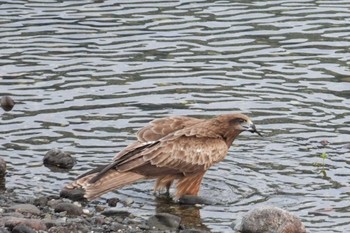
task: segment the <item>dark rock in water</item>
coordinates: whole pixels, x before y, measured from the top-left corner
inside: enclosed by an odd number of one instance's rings
[[[181,218],[175,215],[174,215],[167,213],[159,213],[155,215],[150,217],[147,222],[151,229],[155,229],[167,231],[167,230],[172,231],[170,230],[175,231],[179,230],[180,226]]]
[[[263,206],[254,209],[248,212],[242,219],[241,224],[236,227],[235,230],[241,233],[268,233],[272,232],[277,233],[306,233],[305,228],[300,219],[287,211],[276,207]]]
[[[67,215],[74,216],[79,216],[83,214],[83,212],[82,208],[71,203],[60,203],[56,205],[54,209],[55,212],[62,212],[66,211]]]
[[[207,233],[210,231],[204,231],[196,229],[185,229],[183,230],[182,230],[178,233]]]
[[[6,164],[5,160],[1,158],[0,159],[0,177],[1,177],[5,176],[7,167]]]
[[[110,209],[106,210],[101,213],[102,215],[111,217],[112,216],[124,218],[128,217],[132,214],[129,212],[124,210],[114,209]]]
[[[2,225],[11,229],[18,225],[23,224],[37,231],[43,230],[41,231],[46,231],[47,228],[43,220],[35,219],[30,219],[14,217],[2,217],[4,218],[0,218],[0,225]]]
[[[23,224],[18,224],[20,225],[15,226],[12,231],[12,233],[36,233],[36,231],[35,231],[31,228]]]
[[[107,200],[107,202],[108,206],[112,207],[116,207],[116,206],[119,201],[119,199],[117,198],[111,198]]]
[[[78,189],[80,188],[74,189],[67,189],[63,188],[60,193],[60,196],[64,198],[67,198],[71,200],[78,201],[86,201],[86,198],[84,196],[85,192],[84,189]]]
[[[62,151],[58,149],[53,149],[49,151],[48,151],[44,157],[43,162],[45,166],[52,167],[56,167],[66,169],[70,169],[75,165],[76,161],[70,154]]]
[[[11,111],[13,108],[15,104],[14,100],[11,97],[7,96],[3,96],[0,101],[1,105],[2,108],[6,111]]]
[[[181,204],[188,205],[193,205],[200,204],[209,205],[214,204],[213,202],[204,198],[197,196],[188,195],[184,195],[179,199],[179,203]]]

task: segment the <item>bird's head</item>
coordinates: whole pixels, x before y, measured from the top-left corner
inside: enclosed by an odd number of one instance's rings
[[[235,130],[242,132],[243,131],[248,131],[253,133],[257,133],[260,137],[261,136],[263,135],[258,131],[257,130],[255,124],[251,121],[249,117],[243,114],[232,114],[230,118],[229,119],[229,126]]]

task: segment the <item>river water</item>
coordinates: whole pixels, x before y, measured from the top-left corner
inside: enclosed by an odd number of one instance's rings
[[[152,195],[153,183],[148,181],[133,185],[109,194],[103,197],[133,198],[135,202],[127,211],[146,218],[156,211],[174,213],[182,217],[187,224],[217,232],[232,232],[230,225],[246,212],[258,205],[274,205],[293,212],[301,218],[310,233],[350,232],[350,190],[349,186],[350,152],[350,1],[340,0],[273,0],[267,1],[251,0],[135,1],[80,0],[76,1],[44,0],[13,0],[0,2],[0,96],[10,95],[17,103],[11,112],[0,111],[0,154],[8,163],[7,186],[23,196],[57,194],[63,185],[87,169],[110,160],[117,152],[134,140],[135,132],[153,118],[171,115],[183,115],[207,117],[230,112],[243,112],[250,116],[265,136],[261,138],[249,133],[243,133],[235,142],[225,160],[207,172],[200,192],[201,196],[222,203],[198,208],[193,208],[165,203]],[[78,162],[70,172],[53,172],[42,165],[43,155],[52,148],[58,148],[73,154]],[[321,153],[326,153],[328,157],[323,161]]]

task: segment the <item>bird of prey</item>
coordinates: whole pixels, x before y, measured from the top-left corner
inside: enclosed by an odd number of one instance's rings
[[[117,154],[109,164],[92,170],[80,176],[74,181],[64,187],[63,192],[78,189],[82,189],[87,200],[93,200],[110,191],[141,180],[148,179],[156,179],[154,190],[159,192],[165,189],[168,193],[170,187],[175,180],[176,184],[176,198],[178,199],[186,195],[197,196],[199,191],[202,179],[206,171],[213,165],[221,161],[225,158],[232,143],[239,134],[244,131],[249,131],[261,135],[247,115],[237,113],[218,115],[210,119],[200,119],[192,117],[180,116],[174,116],[157,119],[152,121],[137,132],[137,141],[131,144]]]

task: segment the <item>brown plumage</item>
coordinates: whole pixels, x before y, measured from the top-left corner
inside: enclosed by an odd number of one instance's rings
[[[152,121],[137,133],[137,141],[133,143],[117,154],[111,163],[103,167],[97,168],[82,175],[73,182],[65,186],[65,190],[69,190],[80,188],[84,189],[84,197],[89,200],[95,199],[105,193],[143,179],[157,179],[153,190],[158,191],[164,189],[168,191],[173,182],[177,180],[176,189],[176,199],[186,195],[197,195],[199,190],[202,179],[206,171],[214,164],[219,162],[224,159],[227,154],[229,148],[234,140],[241,132],[246,131],[255,132],[259,134],[251,120],[245,115],[236,113],[222,115],[209,119],[199,119],[191,117],[177,116],[158,119]]]

